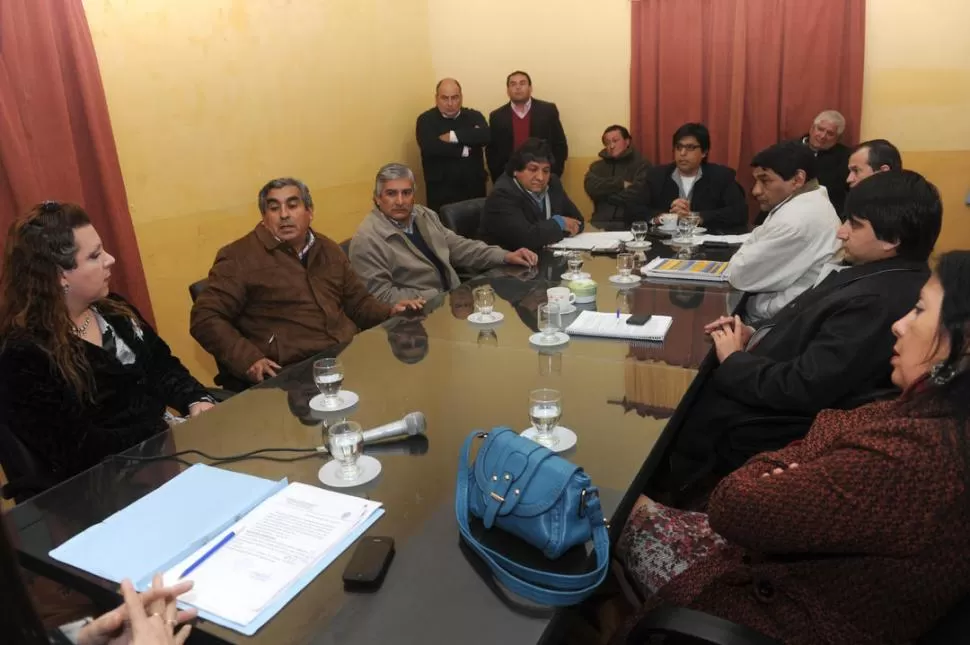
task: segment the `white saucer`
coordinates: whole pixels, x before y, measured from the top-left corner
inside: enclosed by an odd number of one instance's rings
[[[677,231],[678,227],[676,225],[672,227],[658,226],[657,225],[657,230],[661,232],[668,233],[672,233]]]
[[[575,276],[570,276],[568,272],[561,275],[560,279],[565,281],[580,280],[585,280],[591,278],[591,274],[581,271]]]
[[[633,240],[625,243],[626,249],[637,250],[645,250],[651,248],[652,244],[648,241],[638,241]]]
[[[696,227],[694,230],[694,234],[697,235],[703,234],[707,232],[707,229],[703,227]]]
[[[543,334],[541,332],[533,334],[529,338],[529,342],[534,345],[542,347],[546,347],[562,345],[567,343],[570,341],[570,337],[565,333],[561,332],[557,332],[552,340],[546,340]]]
[[[617,274],[609,277],[609,280],[612,284],[622,286],[632,286],[638,284],[640,281],[640,277],[636,275],[632,274],[628,277],[624,278]]]
[[[379,475],[382,469],[381,462],[375,458],[367,455],[360,455],[357,463],[361,470],[359,477],[353,480],[346,480],[339,477],[340,465],[337,459],[332,459],[319,469],[318,478],[324,485],[339,488],[344,488],[360,486],[373,480]]]
[[[689,247],[700,246],[703,242],[698,237],[686,238],[679,238],[673,237],[662,242],[669,246]]]
[[[315,396],[308,402],[311,409],[321,412],[333,412],[346,409],[356,405],[359,401],[359,397],[355,392],[344,390],[340,390],[337,395],[338,401],[338,405],[330,407],[323,405],[324,397],[323,393]]]
[[[564,452],[574,447],[578,441],[577,435],[571,430],[562,426],[556,426],[553,431],[553,436],[558,439],[558,443],[549,449],[554,452]],[[532,427],[521,432],[520,435],[530,440],[534,441],[537,433],[536,428]]]
[[[503,320],[504,316],[501,312],[493,311],[490,315],[486,316],[479,312],[475,312],[469,315],[467,319],[469,323],[478,324],[491,324],[499,322]]]
[[[574,304],[571,303],[564,306],[560,305],[560,315],[567,315],[575,312],[576,308]]]

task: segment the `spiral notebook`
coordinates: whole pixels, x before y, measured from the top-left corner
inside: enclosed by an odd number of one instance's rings
[[[568,335],[579,335],[630,340],[642,340],[662,343],[672,323],[672,316],[654,315],[645,325],[628,325],[627,321],[632,314],[621,314],[584,311],[565,330]]]
[[[727,281],[728,277],[726,272],[730,263],[720,261],[655,258],[640,270],[647,277],[683,280],[717,282]]]

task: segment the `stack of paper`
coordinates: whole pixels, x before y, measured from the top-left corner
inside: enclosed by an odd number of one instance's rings
[[[619,249],[620,243],[634,240],[631,232],[625,231],[619,232],[585,232],[572,237],[567,237],[549,247],[553,249],[566,250],[610,251]]]
[[[706,281],[711,282],[723,282],[727,280],[727,269],[730,263],[704,260],[684,260],[664,258],[655,258],[640,270],[645,276],[675,280]]]
[[[179,599],[181,605],[197,607],[202,618],[251,636],[344,551],[384,513],[381,504],[298,483],[275,482],[203,465],[195,465],[143,498],[78,535],[49,554],[53,558],[117,583],[129,577],[140,591],[148,588],[155,572],[163,572],[166,585],[174,584],[192,564],[201,561],[185,578],[196,582],[192,591]]]
[[[710,235],[706,234],[697,236],[694,236],[702,242],[700,243],[711,242],[716,242],[734,245],[740,245],[747,241],[751,234],[752,233],[744,233],[746,234],[728,235]]]
[[[658,342],[662,342],[672,323],[671,316],[655,315],[644,325],[631,325],[627,324],[630,314],[603,313],[590,311],[583,311],[572,324],[567,327],[566,333],[570,334],[631,340],[644,340]]]

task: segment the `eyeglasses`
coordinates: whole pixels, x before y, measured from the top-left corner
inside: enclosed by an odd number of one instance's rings
[[[701,149],[701,146],[696,144],[683,144],[679,143],[674,146],[675,151],[684,151],[693,152]]]

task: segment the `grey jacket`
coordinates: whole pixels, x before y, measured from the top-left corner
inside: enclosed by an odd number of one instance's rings
[[[349,252],[352,267],[372,295],[386,303],[394,303],[403,299],[431,298],[442,290],[439,274],[433,263],[419,250],[403,232],[375,207],[364,219],[351,241]],[[444,286],[449,290],[459,285],[460,280],[454,267],[475,271],[483,271],[504,263],[506,251],[496,246],[490,246],[480,241],[467,239],[446,228],[435,212],[421,205],[414,205],[414,225],[445,267],[449,284]]]

